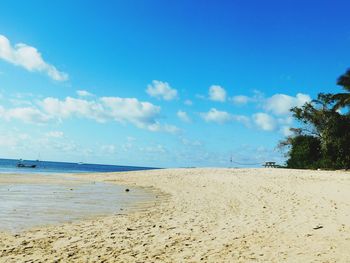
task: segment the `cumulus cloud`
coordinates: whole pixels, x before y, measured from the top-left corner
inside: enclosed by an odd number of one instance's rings
[[[109,145],[102,145],[101,148],[102,153],[109,154],[116,154],[117,150],[116,146],[112,144],[107,144]]]
[[[0,130],[0,147],[3,147],[4,149],[12,151],[18,153],[19,149],[23,150],[23,148],[28,144],[23,144],[29,141],[31,139],[29,135],[25,133],[23,133],[15,129],[3,129],[5,130]]]
[[[158,98],[159,99],[163,99],[169,101],[177,98],[178,94],[177,90],[170,87],[170,86],[167,82],[157,81],[159,80],[154,80],[151,82],[153,83],[148,85],[146,91],[149,96]]]
[[[242,115],[231,115],[232,120],[240,122],[247,126],[250,126],[250,121],[249,117]]]
[[[290,109],[294,107],[299,107],[306,103],[307,102],[311,101],[310,95],[299,93],[294,97],[283,94],[276,94],[269,98],[265,101],[264,109],[267,111],[277,115],[285,115],[290,114]]]
[[[226,90],[220,86],[218,85],[212,85],[209,89],[209,99],[213,101],[225,102],[226,100]]]
[[[160,113],[160,107],[148,102],[142,102],[135,98],[103,97],[92,100],[68,97],[62,100],[54,97],[47,97],[31,107],[18,107],[10,109],[6,109],[0,105],[0,118],[8,120],[16,119],[31,123],[43,123],[54,120],[62,121],[65,119],[74,117],[79,118],[90,119],[102,123],[109,121],[114,121],[125,124],[131,124],[139,128],[146,129],[150,131],[158,131],[171,133],[175,133],[179,131],[177,127],[172,125],[159,123]]]
[[[182,137],[179,138],[182,144],[186,146],[197,147],[203,146],[202,145],[202,143],[200,141],[196,140],[190,140],[186,138]]]
[[[163,124],[163,125],[158,122],[151,124],[147,126],[147,129],[154,132],[165,132],[175,134],[181,131],[180,130],[178,127],[177,127],[173,125]]]
[[[240,95],[229,98],[230,101],[237,105],[243,105],[250,102],[256,103],[257,107],[264,109],[265,112],[259,112],[253,115],[249,118],[243,116],[241,122],[244,122],[250,126],[250,120],[260,129],[266,131],[278,131],[284,135],[291,135],[289,130],[292,125],[293,119],[291,115],[290,109],[294,107],[299,107],[312,100],[310,96],[299,92],[295,97],[283,94],[276,94],[266,99],[260,91],[254,91],[254,96],[250,97],[244,95]],[[218,120],[215,122],[221,123],[230,121],[232,119],[232,115],[224,112],[215,111],[211,110],[205,117],[208,121]]]
[[[102,106],[105,110],[106,115],[111,118],[118,122],[129,122],[135,125],[140,128],[148,128],[152,125],[157,123],[156,119],[160,112],[160,107],[152,104],[148,102],[141,102],[134,98],[107,97],[102,97],[100,100]]]
[[[92,119],[101,122],[105,122],[109,120],[113,120],[122,123],[130,123],[140,128],[144,128],[152,130],[151,126],[157,123],[156,120],[160,112],[160,107],[147,102],[141,102],[134,98],[106,97],[99,98],[98,100],[88,100],[69,97],[63,100],[60,100],[56,98],[48,97],[41,102],[41,107],[46,113],[59,119],[62,119],[72,117],[78,117]]]
[[[51,132],[47,132],[46,135],[47,137],[54,138],[63,138],[64,134],[62,131],[49,131]]]
[[[177,113],[178,118],[182,121],[185,122],[190,123],[191,121],[191,120],[187,113],[184,111],[179,110]]]
[[[243,105],[248,103],[251,99],[247,96],[241,95],[237,95],[239,96],[235,96],[229,99],[235,104],[238,105]]]
[[[207,122],[214,122],[220,124],[221,124],[232,121],[236,121],[241,122],[247,125],[249,124],[249,118],[245,116],[241,115],[234,115],[224,111],[220,111],[214,108],[211,108],[208,112],[204,113],[201,113],[201,117]]]
[[[105,122],[106,118],[104,111],[103,106],[95,101],[90,101],[82,99],[78,99],[70,97],[68,97],[64,100],[60,100],[56,98],[49,97],[41,101],[40,105],[45,112],[51,116],[61,119],[67,118],[72,116],[83,117],[95,120],[99,122]]]
[[[45,73],[52,79],[58,81],[64,81],[68,80],[68,74],[57,70],[56,67],[44,61],[40,52],[34,47],[21,43],[12,46],[9,40],[4,36],[0,34],[0,58],[12,64],[23,67],[27,70],[32,72],[36,71]]]
[[[11,149],[15,148],[18,144],[18,139],[13,136],[9,135],[7,136],[1,135],[0,140],[0,147],[5,147],[3,148]]]
[[[269,115],[270,114],[260,112],[253,115],[253,119],[255,124],[261,129],[267,131],[272,131],[276,129],[277,124],[276,119]]]
[[[4,107],[0,106],[0,117],[6,120],[19,120],[28,123],[35,123],[39,124],[48,122],[50,120],[50,116],[33,107],[21,107],[10,109],[5,109]]]
[[[213,108],[208,111],[209,112],[203,113],[201,113],[202,118],[207,122],[214,122],[222,124],[231,120],[231,115],[228,113],[224,111],[220,111],[214,108]]]
[[[86,97],[93,96],[93,94],[85,90],[77,90],[76,92],[78,96],[82,97]]]
[[[194,103],[190,100],[188,99],[184,101],[184,104],[188,106],[192,106],[193,104]]]
[[[281,127],[280,131],[283,135],[287,137],[288,136],[294,135],[293,134],[292,130],[291,132],[291,127],[287,126],[282,126],[284,127]]]
[[[139,147],[139,149],[141,152],[145,152],[155,154],[163,154],[167,152],[167,150],[163,145],[159,144],[156,144],[158,145],[143,147]]]

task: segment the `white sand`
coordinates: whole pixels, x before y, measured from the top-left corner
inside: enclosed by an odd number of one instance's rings
[[[64,262],[256,262],[350,262],[350,173],[272,169],[171,169],[109,174],[92,174],[79,176],[92,180],[108,181],[132,186],[152,187],[159,195],[155,202],[145,204],[145,209],[122,216],[115,215],[97,219],[32,230],[16,235],[5,233],[0,234],[0,262],[22,262],[29,260],[40,262],[60,260]]]

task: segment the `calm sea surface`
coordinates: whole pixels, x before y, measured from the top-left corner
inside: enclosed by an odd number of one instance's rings
[[[139,188],[130,188],[129,192],[125,191],[125,186],[101,182],[93,182],[70,178],[66,178],[61,174],[21,174],[17,175],[3,174],[0,177],[0,232],[5,231],[15,232],[42,226],[56,224],[107,215],[116,214],[123,214],[136,207],[141,202],[153,201],[154,197],[152,193]]]
[[[146,202],[154,199],[154,195],[146,190],[139,188],[130,188],[130,191],[126,192],[126,187],[104,182],[93,182],[75,178],[65,177],[62,173],[105,172],[110,172],[144,170],[153,169],[155,168],[123,166],[69,163],[59,162],[33,161],[23,160],[23,165],[36,165],[36,168],[16,168],[18,160],[0,159],[0,231],[6,231],[17,232],[35,227],[73,221],[98,216],[108,215],[118,213],[124,213],[130,209],[137,207],[140,202]]]
[[[157,168],[143,167],[124,166],[110,165],[90,164],[84,163],[75,163],[59,162],[43,161],[23,160],[22,163],[26,165],[36,165],[36,168],[17,168],[16,165],[20,160],[6,159],[0,159],[0,173],[73,173],[96,172],[114,172],[129,171],[144,170],[155,169]]]

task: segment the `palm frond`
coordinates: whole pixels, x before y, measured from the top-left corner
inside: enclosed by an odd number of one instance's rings
[[[338,85],[342,86],[345,90],[350,91],[350,69],[348,69],[344,74],[339,77],[337,81],[337,85]]]
[[[332,97],[335,103],[333,109],[337,110],[344,107],[349,106],[350,106],[350,68],[345,73],[338,78],[337,83],[338,85],[342,86],[344,90],[349,92],[349,93],[342,93],[334,94]]]

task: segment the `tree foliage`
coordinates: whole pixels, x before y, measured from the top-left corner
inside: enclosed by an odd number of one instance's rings
[[[299,135],[291,138],[291,143],[292,147],[289,153],[290,157],[287,161],[287,166],[290,168],[302,169],[305,168],[312,169],[317,168],[320,157],[321,159],[320,152],[321,144],[319,139],[316,137],[308,135]]]
[[[350,93],[328,94],[320,93],[316,99],[309,102],[300,107],[296,107],[291,110],[295,119],[299,122],[300,127],[292,129],[294,135],[288,137],[280,143],[280,146],[285,146],[289,147],[287,165],[290,168],[301,168],[348,169],[350,168],[350,113],[344,114],[340,113],[339,109],[350,106]],[[350,92],[350,69],[346,73],[339,78],[337,83]]]
[[[350,106],[350,68],[349,70],[338,78],[337,83],[338,85],[342,86],[346,93],[341,93],[335,94],[334,93],[333,98],[336,102],[336,103],[334,106],[335,109],[338,109],[343,107]]]

